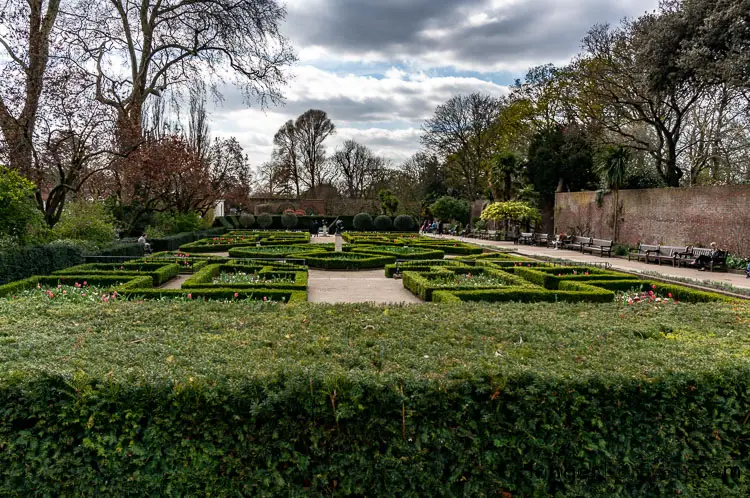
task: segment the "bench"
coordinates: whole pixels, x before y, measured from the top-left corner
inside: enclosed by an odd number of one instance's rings
[[[544,245],[545,247],[549,247],[550,239],[549,240],[549,235],[546,233],[536,233],[534,236],[533,241],[535,245],[539,246]]]
[[[629,262],[633,257],[639,262],[642,257],[647,264],[650,256],[655,253],[659,251],[659,245],[639,244],[635,252],[631,251],[628,254],[628,258]]]
[[[563,249],[567,249],[576,250],[583,252],[583,247],[591,245],[592,237],[575,236],[568,240],[563,243]]]
[[[710,257],[712,250],[709,248],[690,248],[690,253],[686,252],[676,261],[679,268],[683,263],[687,266],[695,265],[695,263],[698,257],[704,255]],[[715,269],[720,270],[727,271],[728,268],[726,263],[727,251],[719,251],[718,255],[713,257],[708,264],[708,268],[712,273]]]
[[[593,238],[588,246],[582,246],[582,252],[589,252],[593,253],[598,252],[602,258],[605,254],[609,257],[611,257],[613,242],[612,240],[598,239]]]
[[[671,261],[673,266],[677,266],[679,259],[685,255],[690,253],[690,246],[660,246],[658,253],[655,253],[654,258],[661,265],[661,261]]]
[[[520,244],[528,244],[528,245],[532,244],[534,236],[534,233],[532,232],[527,233],[521,232],[519,238],[518,236],[517,243]]]

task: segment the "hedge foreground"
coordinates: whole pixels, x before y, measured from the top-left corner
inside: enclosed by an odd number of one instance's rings
[[[493,305],[470,303],[381,308],[364,305],[270,305],[262,303],[114,302],[103,306],[26,299],[0,301],[0,496],[245,496],[745,496],[750,495],[748,410],[750,406],[750,306],[718,303],[657,307],[554,303]]]

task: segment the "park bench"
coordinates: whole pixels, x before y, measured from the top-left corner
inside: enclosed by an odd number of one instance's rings
[[[578,250],[579,252],[583,252],[583,247],[591,245],[592,237],[575,236],[569,240],[563,243],[563,249]]]
[[[682,265],[689,266],[694,265],[698,257],[703,255],[707,256],[711,256],[711,248],[699,248],[691,247],[689,253],[686,251],[677,261],[678,267]],[[726,251],[719,251],[719,255],[714,256],[708,264],[709,271],[720,270],[727,271],[726,259],[727,255]]]
[[[657,245],[641,244],[639,243],[636,251],[632,251],[628,253],[628,258],[629,262],[633,257],[639,262],[642,257],[647,264],[650,256],[655,253],[659,252],[659,246]]]
[[[549,235],[546,233],[535,233],[534,236],[533,241],[535,245],[549,247],[549,241],[550,243]]]
[[[529,244],[529,245],[533,243],[534,233],[532,232],[527,233],[523,232],[521,232],[519,238],[518,236],[517,243],[520,244]]]
[[[690,246],[660,246],[659,251],[654,257],[660,265],[662,261],[671,261],[673,266],[677,266],[679,260],[688,254],[691,254],[691,250]]]
[[[582,247],[582,252],[599,253],[602,258],[605,254],[609,257],[611,257],[613,242],[612,240],[609,240],[592,238],[590,244]]]

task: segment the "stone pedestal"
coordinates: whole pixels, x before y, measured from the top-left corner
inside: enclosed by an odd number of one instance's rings
[[[342,252],[343,241],[342,236],[340,233],[336,233],[335,238],[335,252]]]

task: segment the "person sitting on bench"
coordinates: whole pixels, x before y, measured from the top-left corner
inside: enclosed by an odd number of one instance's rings
[[[711,242],[710,247],[711,251],[709,255],[701,255],[691,264],[695,267],[699,267],[699,271],[706,271],[706,268],[710,266],[711,262],[717,259],[722,255],[722,251],[718,251],[716,242]]]

